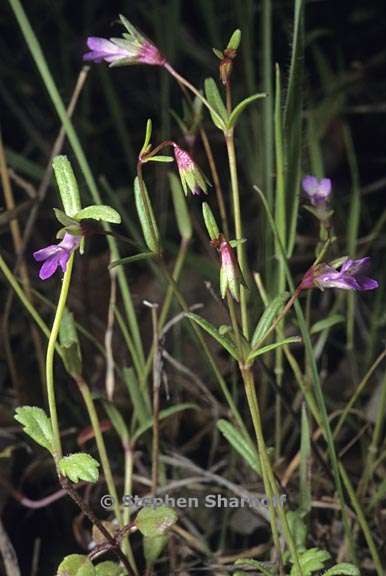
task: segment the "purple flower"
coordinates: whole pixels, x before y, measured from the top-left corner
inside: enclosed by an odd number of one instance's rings
[[[93,61],[98,64],[104,60],[109,63],[112,63],[127,57],[127,51],[114,43],[113,41],[97,37],[89,37],[87,40],[87,45],[90,51],[83,55],[83,60],[88,61]]]
[[[200,194],[200,190],[207,192],[207,186],[204,178],[196,164],[188,153],[176,144],[173,144],[175,157],[182,185],[185,194],[186,196],[189,189],[194,196]]]
[[[324,178],[319,180],[314,176],[308,175],[303,178],[302,182],[302,186],[305,193],[308,199],[312,205],[317,207],[325,204],[328,200],[331,193],[331,180],[328,178]]]
[[[166,60],[155,46],[133,27],[125,17],[120,16],[121,22],[127,31],[122,38],[112,38],[108,39],[96,37],[89,37],[87,40],[87,46],[91,50],[82,56],[85,61],[92,61],[99,63],[105,61],[112,65],[123,65],[138,64],[142,63],[150,65],[156,65],[163,66],[166,62]]]
[[[364,291],[376,289],[379,285],[377,281],[367,276],[370,265],[370,257],[354,260],[348,258],[344,262],[339,270],[328,264],[321,264],[315,269],[310,269],[303,278],[301,285],[303,289],[310,288],[315,286],[323,290],[325,288],[336,288],[348,290]]]
[[[68,260],[73,251],[79,247],[81,236],[76,236],[66,233],[62,241],[58,244],[50,245],[33,253],[34,259],[39,262],[43,262],[39,274],[40,279],[45,280],[51,277],[56,271],[59,265],[64,273],[65,272]]]

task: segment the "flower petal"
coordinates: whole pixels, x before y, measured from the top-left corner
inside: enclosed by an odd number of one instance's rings
[[[49,246],[34,252],[33,255],[34,259],[39,262],[39,261],[43,261],[45,260],[57,252],[59,246],[55,245],[49,245]]]
[[[303,178],[302,183],[303,190],[308,194],[311,195],[315,194],[318,188],[318,181],[316,177],[314,176],[308,175]]]
[[[55,254],[46,259],[41,268],[39,274],[40,279],[45,280],[49,278],[56,272],[59,262],[59,258],[58,254]]]

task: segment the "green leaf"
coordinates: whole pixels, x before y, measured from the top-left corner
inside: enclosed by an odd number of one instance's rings
[[[174,173],[170,172],[168,175],[169,179],[169,183],[171,188],[173,201],[177,224],[181,237],[187,240],[192,237],[192,226],[185,196],[182,187],[180,179]]]
[[[147,567],[152,566],[161,554],[168,541],[168,535],[162,535],[155,537],[143,537],[143,545],[144,555],[146,562]]]
[[[155,508],[145,507],[140,510],[135,520],[135,524],[142,535],[151,538],[157,537],[162,535],[173,525],[177,522],[177,515],[174,509],[164,506],[160,506]]]
[[[300,461],[299,473],[300,481],[300,508],[303,514],[308,514],[311,510],[311,445],[310,441],[311,435],[306,406],[303,402],[302,406],[301,423]]]
[[[323,576],[360,576],[360,572],[358,568],[352,564],[346,563],[340,563],[330,568],[325,572],[324,572]]]
[[[79,221],[86,219],[91,219],[100,220],[111,223],[115,223],[117,224],[121,223],[121,217],[115,209],[110,206],[106,205],[90,205],[77,212],[74,217]]]
[[[151,137],[152,133],[152,123],[151,118],[147,120],[145,138],[142,148],[140,152],[140,156],[144,154],[147,150],[150,144]],[[124,18],[123,16],[120,18]],[[124,20],[128,22],[126,19]]]
[[[64,558],[57,570],[57,576],[96,576],[96,572],[95,568],[92,563],[87,556],[78,554],[72,554]]]
[[[204,220],[209,236],[211,240],[216,240],[219,238],[220,234],[216,220],[210,207],[206,202],[203,202],[202,207],[203,216]]]
[[[129,393],[134,410],[134,416],[141,426],[147,426],[149,420],[152,422],[151,414],[145,399],[143,392],[140,387],[138,381],[135,371],[132,367],[123,367],[123,377]]]
[[[93,483],[97,482],[99,475],[98,469],[99,463],[87,453],[75,453],[64,457],[59,461],[58,466],[61,474],[69,478],[72,482],[76,483],[81,480],[87,481]]]
[[[285,197],[287,206],[289,230],[286,246],[288,247],[287,254],[291,256],[296,240],[296,235],[298,222],[299,192],[301,173],[303,122],[303,103],[304,85],[303,78],[305,43],[304,20],[305,0],[296,0],[292,3],[294,12],[294,24],[291,42],[292,48],[291,60],[284,112],[284,119],[283,132],[285,140],[285,164],[286,168],[285,183]]]
[[[238,354],[236,346],[225,336],[221,335],[217,328],[212,325],[212,324],[202,317],[196,314],[192,313],[187,313],[186,317],[198,324],[202,328],[216,340],[222,347],[226,349],[233,358],[238,359]]]
[[[135,202],[138,215],[147,247],[153,252],[158,253],[160,248],[159,243],[159,234],[158,229],[150,201],[145,184],[143,184],[143,190],[142,192],[137,176],[134,181],[134,186]]]
[[[181,403],[162,410],[160,411],[159,416],[159,420],[161,421],[179,412],[190,409],[194,410],[198,410],[198,406],[192,403]],[[137,429],[132,438],[133,443],[138,440],[141,435],[153,427],[153,418],[149,417],[146,422]]]
[[[147,162],[149,161],[165,163],[169,163],[174,162],[174,158],[172,156],[162,155],[154,155],[156,156],[152,156],[146,160]]]
[[[288,511],[286,515],[289,528],[293,536],[294,541],[297,551],[300,553],[305,551],[305,546],[307,535],[307,527],[302,517],[302,513],[299,509],[295,511]]]
[[[105,561],[98,564],[95,568],[96,572],[96,576],[126,576],[127,574],[124,568],[120,567],[119,565],[114,562],[110,561]]]
[[[311,576],[313,572],[315,572],[318,570],[322,570],[326,561],[330,558],[330,554],[326,551],[319,550],[318,548],[311,548],[299,556],[299,562],[303,572],[303,576]],[[293,566],[290,573],[290,576],[297,576],[298,573],[295,566]]]
[[[240,432],[235,428],[233,424],[226,420],[222,419],[217,421],[217,427],[226,439],[234,449],[247,463],[254,471],[261,475],[261,470],[258,456],[255,450]]]
[[[283,341],[278,342],[268,345],[256,350],[252,351],[250,355],[248,356],[247,361],[249,362],[256,357],[269,352],[282,346],[287,345],[293,343],[297,343],[302,341],[300,337],[290,337],[288,338],[281,340]]]
[[[69,216],[64,212],[60,209],[54,208],[54,211],[56,219],[65,227],[77,225],[75,226],[79,226],[77,221],[73,218]]]
[[[271,303],[267,306],[260,318],[253,334],[251,342],[251,347],[254,348],[258,343],[265,335],[270,328],[274,320],[283,306],[285,301],[290,293],[284,292],[273,299]]]
[[[78,185],[70,162],[65,154],[54,157],[52,164],[53,169],[66,215],[71,217],[75,215],[81,208]]]
[[[116,431],[122,442],[127,442],[129,439],[129,433],[125,421],[120,412],[115,406],[114,404],[106,400],[103,400],[103,405],[106,412],[113,426]]]
[[[82,369],[82,363],[80,346],[74,320],[73,314],[65,307],[61,323],[59,335],[60,344],[63,354],[62,358],[64,363],[65,368],[69,374],[73,377],[81,375]]]
[[[150,259],[155,257],[157,255],[153,252],[144,252],[128,257],[127,257],[111,262],[108,268],[111,269],[117,266],[124,265],[139,261]]]
[[[241,38],[241,31],[240,29],[236,29],[233,33],[228,43],[227,48],[228,49],[230,49],[237,50],[239,46]]]
[[[213,52],[217,57],[220,61],[221,60],[225,57],[224,56],[223,52],[215,48],[212,48]]]
[[[26,406],[16,408],[15,419],[22,424],[24,432],[32,438],[37,443],[53,453],[53,433],[50,419],[49,419],[44,410],[38,407]]]
[[[311,328],[310,332],[311,334],[315,334],[322,331],[332,327],[333,326],[339,323],[344,322],[345,318],[342,314],[332,314],[326,318],[319,321],[314,324]]]
[[[240,115],[247,107],[251,103],[259,99],[267,97],[265,93],[258,93],[253,95],[252,95],[242,101],[235,107],[230,115],[227,125],[228,128],[233,128],[236,124]]]
[[[210,111],[211,117],[214,124],[221,130],[225,130],[228,120],[228,115],[227,111],[220,94],[216,83],[213,78],[207,78],[204,85],[205,89],[205,94],[208,101],[210,105],[218,115],[214,115],[212,111]]]

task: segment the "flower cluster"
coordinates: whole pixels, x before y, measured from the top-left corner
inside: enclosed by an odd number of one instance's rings
[[[127,19],[121,15],[120,18],[121,22],[126,29],[128,33],[123,33],[122,38],[112,38],[108,39],[96,37],[89,37],[87,40],[87,46],[91,50],[82,56],[85,61],[91,61],[98,63],[104,61],[113,66],[120,66],[136,64],[142,64],[163,66],[167,61],[155,45],[144,37],[135,27],[133,27]]]

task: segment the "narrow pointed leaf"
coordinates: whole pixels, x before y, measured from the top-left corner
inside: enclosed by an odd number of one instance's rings
[[[147,161],[159,162],[163,163],[167,163],[174,162],[174,158],[172,156],[162,155],[156,155],[147,159]]]
[[[243,435],[237,430],[233,424],[226,420],[220,419],[217,423],[217,427],[229,443],[234,449],[254,471],[261,475],[261,470],[259,458],[252,446],[248,443]]]
[[[287,345],[293,343],[297,343],[301,342],[301,338],[299,337],[290,337],[278,342],[274,343],[263,347],[259,349],[255,350],[248,356],[247,361],[249,362],[259,356],[269,352],[278,348],[282,346]]]
[[[142,253],[116,260],[110,263],[109,268],[110,269],[114,268],[114,267],[122,265],[126,265],[135,262],[150,259],[155,257],[157,255],[153,252],[142,252]]]
[[[159,420],[161,421],[165,419],[182,411],[190,409],[197,410],[199,407],[192,403],[182,403],[175,406],[170,407],[160,411],[159,416]],[[149,417],[145,423],[138,428],[132,438],[133,442],[137,441],[139,437],[147,431],[151,429],[153,425],[153,418]]]
[[[200,316],[196,314],[192,313],[187,313],[186,317],[195,322],[216,340],[222,347],[226,349],[233,358],[238,359],[238,355],[236,347],[228,338],[224,336],[219,333],[218,329],[209,322]]]
[[[311,328],[310,332],[311,334],[315,334],[332,327],[333,326],[339,323],[340,323],[344,322],[345,318],[342,314],[334,314],[326,318],[315,323]]]
[[[210,110],[211,117],[213,122],[219,129],[224,130],[228,121],[228,114],[225,106],[217,86],[213,78],[207,78],[205,81],[205,94],[208,101],[210,105],[214,110],[218,114],[214,115]]]
[[[288,291],[274,298],[264,311],[260,318],[253,334],[251,344],[253,349],[258,343],[265,335],[270,328],[274,320],[283,306],[285,301],[288,296]]]
[[[230,116],[227,124],[228,128],[233,128],[236,124],[241,113],[246,109],[248,105],[257,100],[266,97],[266,93],[259,93],[250,96],[242,101],[235,107]]]

